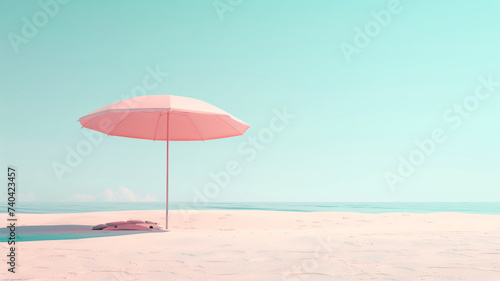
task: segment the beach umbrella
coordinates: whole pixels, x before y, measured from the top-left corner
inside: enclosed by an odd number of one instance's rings
[[[212,105],[197,99],[170,95],[151,95],[149,96],[140,96],[120,101],[110,104],[80,118],[79,122],[83,127],[104,133],[108,135],[159,141],[166,141],[166,226],[168,230],[168,177],[169,141],[202,141],[243,135],[250,126],[226,112]]]

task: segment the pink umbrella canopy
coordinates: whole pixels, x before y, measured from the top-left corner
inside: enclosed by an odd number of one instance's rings
[[[120,101],[110,104],[80,118],[79,121],[82,126],[108,135],[142,139],[167,141],[167,162],[166,220],[166,228],[168,228],[168,161],[169,141],[202,141],[243,135],[250,126],[226,112],[205,102],[191,98],[169,95],[153,95],[151,96],[141,96]]]

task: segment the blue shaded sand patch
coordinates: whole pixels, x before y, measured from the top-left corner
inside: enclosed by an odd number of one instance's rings
[[[34,241],[57,240],[79,239],[103,237],[129,235],[149,233],[154,233],[169,232],[167,231],[151,231],[129,230],[110,231],[102,230],[92,230],[93,226],[87,225],[44,225],[40,226],[22,226],[16,227],[15,234],[16,232],[16,242]],[[9,228],[0,228],[0,242],[7,242],[10,234]]]

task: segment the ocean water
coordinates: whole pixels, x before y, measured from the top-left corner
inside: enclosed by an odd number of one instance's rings
[[[330,203],[320,202],[309,202],[305,203],[297,202],[250,202],[228,203],[212,203],[195,205],[189,202],[173,202],[169,204],[169,210],[253,210],[276,211],[317,212],[351,212],[377,214],[380,213],[424,213],[447,212],[469,213],[476,214],[500,214],[500,202],[372,202],[334,202]],[[15,207],[16,213],[20,214],[25,213],[40,214],[63,213],[76,213],[133,210],[165,210],[165,202],[18,202]],[[0,207],[7,212],[7,207],[6,203],[1,203]]]

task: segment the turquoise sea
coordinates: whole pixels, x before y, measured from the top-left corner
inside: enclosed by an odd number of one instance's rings
[[[253,210],[276,211],[319,212],[346,212],[369,213],[375,214],[380,213],[390,213],[394,212],[403,213],[424,213],[447,212],[469,213],[476,214],[500,214],[500,202],[335,202],[331,203],[319,202],[264,202],[212,203],[195,205],[189,202],[173,202],[169,204],[169,210]],[[165,202],[48,202],[18,202],[15,209],[18,214],[26,213],[39,214],[62,213],[78,213],[112,211],[139,210],[165,210]],[[7,207],[6,203],[1,203],[0,207],[6,211]]]

